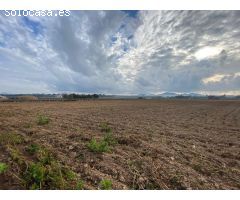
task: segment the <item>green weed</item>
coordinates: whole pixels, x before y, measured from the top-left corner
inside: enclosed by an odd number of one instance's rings
[[[47,170],[44,166],[39,163],[32,163],[29,167],[27,171],[24,176],[24,179],[26,183],[26,186],[30,188],[31,189],[41,189],[44,184],[44,180],[46,179],[46,170]]]
[[[89,149],[91,151],[99,153],[102,152],[106,152],[110,151],[110,148],[107,142],[103,140],[101,140],[98,142],[97,143],[96,139],[92,139],[88,144],[87,146]]]
[[[7,164],[0,162],[0,174],[2,174],[6,172],[8,168]]]
[[[41,146],[36,144],[31,144],[33,145],[28,146],[26,150],[34,156],[34,161],[29,161],[16,146],[8,145],[8,150],[11,157],[16,163],[18,165],[19,173],[19,177],[22,181],[26,189],[75,189],[77,186],[77,175],[70,169],[66,166],[57,161],[51,152],[47,149]]]
[[[36,144],[32,144],[26,148],[26,151],[33,155],[33,154],[37,153],[40,149],[40,146]]]
[[[19,165],[23,165],[25,161],[25,160],[22,154],[19,150],[19,149],[14,146],[9,145],[7,148],[11,158],[12,158],[13,162],[14,161]]]
[[[84,188],[84,182],[81,180],[80,179],[77,183],[77,185],[76,189],[79,190],[83,190]]]
[[[76,179],[77,178],[75,172],[74,172],[71,170],[67,168],[63,170],[63,174],[64,174],[67,180],[72,181]]]
[[[52,164],[50,163],[54,161],[54,157],[52,153],[46,149],[44,148],[40,148],[40,150],[38,150],[37,155],[36,155],[39,161],[43,164]]]
[[[118,143],[116,139],[112,134],[113,133],[106,133],[104,136],[103,140],[109,145],[116,145]]]
[[[77,175],[71,170],[65,166],[64,166],[55,160],[53,160],[49,163],[46,163],[41,160],[37,162],[35,162],[30,164],[27,170],[23,175],[23,180],[24,178],[26,188],[33,189],[73,189],[77,187]]]
[[[49,123],[50,121],[49,117],[43,115],[39,115],[41,116],[38,116],[37,123],[39,125],[44,125]]]
[[[112,188],[112,184],[111,180],[102,180],[99,185],[100,187],[100,189],[105,190],[111,190]]]

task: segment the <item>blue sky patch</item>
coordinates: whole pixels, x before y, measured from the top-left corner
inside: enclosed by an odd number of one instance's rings
[[[124,10],[122,11],[126,13],[131,17],[136,18],[139,11],[137,10]]]
[[[22,18],[25,25],[32,30],[32,32],[36,35],[41,34],[42,30],[42,27],[40,23],[29,19],[29,18],[24,16],[23,18]]]

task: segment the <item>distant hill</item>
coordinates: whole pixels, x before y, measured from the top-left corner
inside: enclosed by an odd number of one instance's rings
[[[184,96],[199,97],[205,96],[197,93],[181,93],[169,92],[165,92],[160,94],[157,96],[165,97],[169,97]]]
[[[179,95],[177,93],[173,92],[166,92],[159,94],[159,96],[166,97],[173,97]]]

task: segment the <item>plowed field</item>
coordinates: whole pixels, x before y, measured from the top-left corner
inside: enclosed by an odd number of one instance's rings
[[[93,100],[91,101],[61,102],[38,102],[0,103],[0,162],[7,165],[7,169],[0,174],[0,189],[117,189],[240,189],[240,101],[177,100]],[[46,150],[53,161],[43,162]],[[47,118],[47,122],[40,123],[40,117]]]

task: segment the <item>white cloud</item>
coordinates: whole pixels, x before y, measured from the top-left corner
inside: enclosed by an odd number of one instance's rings
[[[203,79],[204,84],[207,84],[213,82],[219,82],[225,78],[232,76],[228,74],[216,74],[210,77],[206,78]]]
[[[222,50],[222,48],[216,47],[210,47],[206,46],[208,47],[204,47],[197,51],[194,55],[198,60],[206,59],[208,58],[212,58],[220,54]]]

